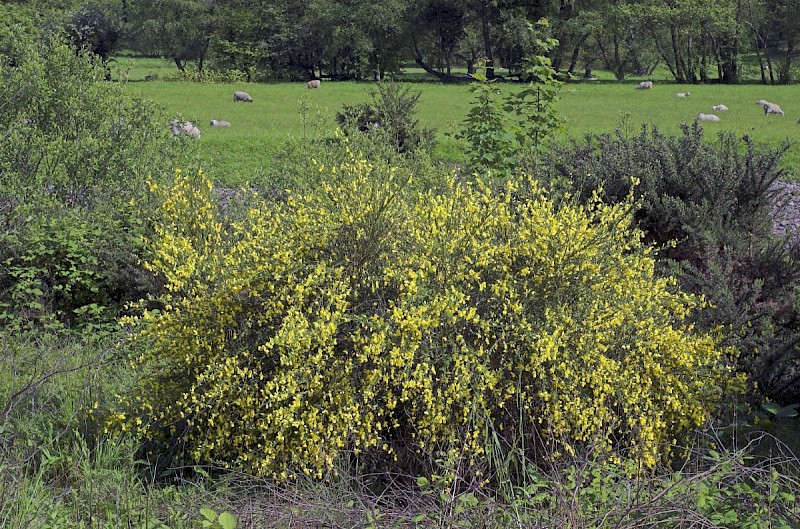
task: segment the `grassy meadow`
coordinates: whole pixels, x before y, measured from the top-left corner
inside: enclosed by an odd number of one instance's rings
[[[335,115],[343,106],[369,100],[370,82],[324,82],[320,90],[307,90],[302,82],[260,84],[252,83],[204,84],[168,81],[143,82],[145,75],[156,73],[163,79],[176,71],[173,64],[152,59],[120,60],[117,66],[129,76],[128,89],[162,104],[166,116],[177,116],[198,123],[203,134],[198,147],[198,158],[214,178],[231,185],[261,181],[271,165],[273,154],[289,139],[329,138],[334,135],[336,127]],[[613,131],[616,127],[635,133],[643,123],[654,124],[664,133],[677,132],[679,124],[692,122],[699,112],[718,114],[722,121],[703,123],[709,139],[724,131],[774,145],[787,141],[795,143],[800,136],[800,106],[792,103],[800,99],[800,86],[727,85],[680,85],[658,80],[652,90],[635,90],[638,79],[621,84],[601,77],[599,81],[570,82],[562,86],[558,108],[565,119],[565,139]],[[422,126],[435,129],[437,141],[434,157],[456,163],[462,159],[458,142],[448,135],[458,130],[472,100],[468,85],[417,82],[412,86],[421,92],[417,116]],[[765,116],[761,107],[754,104],[760,98],[780,104],[786,116]],[[794,145],[783,160],[787,168],[800,168],[800,146]],[[246,90],[254,99],[253,104],[233,103],[233,90]],[[213,119],[231,121],[231,128],[214,128],[207,124]],[[514,91],[519,85],[509,83],[501,85],[504,91]],[[730,110],[714,112],[711,107],[724,103]],[[677,92],[691,92],[688,98],[675,97]],[[405,76],[413,78],[415,72],[409,71]]]

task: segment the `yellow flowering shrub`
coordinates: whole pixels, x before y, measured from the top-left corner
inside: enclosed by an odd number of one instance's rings
[[[640,243],[641,234],[631,228],[631,204],[556,207],[531,179],[499,189],[451,181],[446,192],[411,193],[405,174],[352,157],[336,168],[320,168],[321,190],[277,203],[253,200],[244,215],[226,218],[217,211],[206,176],[177,173],[171,185],[150,187],[161,207],[147,267],[164,282],[159,310],[145,310],[154,300],[144,302],[138,316],[127,319],[143,353],[132,361],[140,374],[140,390],[109,420],[109,428],[134,429],[152,441],[182,445],[196,461],[217,461],[261,475],[283,476],[296,470],[320,476],[343,450],[383,450],[391,457],[410,447],[434,454],[438,447],[460,446],[475,462],[486,456],[486,434],[548,436],[556,450],[569,451],[589,442],[604,449],[631,449],[649,466],[663,456],[663,443],[704,422],[731,380],[711,337],[694,333],[684,321],[700,300],[675,291],[672,281],[655,277],[651,250]]]

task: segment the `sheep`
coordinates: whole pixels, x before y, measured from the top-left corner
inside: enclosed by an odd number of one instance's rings
[[[727,111],[728,109],[729,108],[725,105],[723,104],[719,104],[717,105],[713,105],[712,108],[713,110],[718,111]]]
[[[697,121],[720,121],[720,119],[718,116],[711,114],[707,114],[699,113],[697,116]]]
[[[652,81],[642,81],[644,82],[640,82],[637,86],[636,89],[650,89],[654,86]]]
[[[688,92],[679,92],[675,94],[677,98],[678,97],[690,97],[692,93]]]
[[[313,79],[315,80],[311,80],[306,83],[306,88],[309,89],[315,89],[320,88],[321,84],[321,80],[317,79]]]
[[[764,107],[764,111],[765,115],[774,114],[782,116],[785,114],[777,104],[771,103],[762,99],[755,102],[755,104],[761,105]]]
[[[181,122],[176,119],[170,121],[171,132],[175,136],[185,135],[197,139],[201,137],[201,133],[199,129],[191,122]]]
[[[221,120],[213,120],[213,118],[210,122],[210,126],[217,127],[230,127],[231,123],[227,121]]]
[[[253,100],[251,96],[245,92],[239,91],[235,91],[233,94],[233,101],[235,102],[239,101],[246,102],[253,102]]]

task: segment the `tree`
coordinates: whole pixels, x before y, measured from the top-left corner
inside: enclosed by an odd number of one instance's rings
[[[161,55],[172,59],[182,72],[189,61],[195,61],[201,71],[209,47],[212,31],[211,24],[216,3],[212,0],[141,0],[131,4],[129,8],[127,30],[132,40],[134,49],[144,53]]]
[[[789,84],[792,80],[792,64],[800,45],[800,0],[768,0],[767,4],[770,15],[770,22],[776,30],[778,38],[782,41],[784,48],[783,60],[778,71],[778,79],[781,84]]]
[[[629,52],[631,48],[630,42],[633,34],[633,27],[635,18],[629,4],[624,0],[616,0],[606,4],[598,12],[601,22],[600,26],[595,29],[594,35],[597,46],[606,68],[613,72],[618,81],[624,81],[627,69],[632,58]]]
[[[774,70],[768,48],[769,36],[772,29],[772,25],[769,20],[768,11],[763,0],[745,0],[741,7],[744,24],[745,24],[752,36],[752,44],[758,60],[762,84],[767,84],[767,74],[769,75],[771,84],[775,84]]]
[[[444,81],[458,80],[458,76],[453,76],[451,70],[454,61],[457,57],[462,40],[466,36],[465,23],[465,10],[463,4],[455,0],[418,0],[411,3],[409,10],[408,23],[415,31],[409,31],[415,62],[429,73]]]
[[[9,65],[16,66],[21,47],[25,43],[33,40],[38,34],[38,30],[34,22],[33,10],[22,5],[12,4],[0,4],[0,61],[7,59]]]
[[[711,60],[717,62],[721,82],[735,82],[738,78],[737,60],[742,27],[737,14],[737,6],[730,0],[719,0],[713,3],[697,0],[657,0],[651,3],[643,3],[636,8],[637,16],[646,21],[656,47],[677,82],[709,82],[708,72]]]
[[[119,25],[112,19],[112,15],[106,9],[95,3],[90,3],[83,6],[73,13],[65,25],[66,31],[76,48],[86,49],[97,55],[105,62],[116,48],[120,40],[121,32]]]
[[[406,0],[386,0],[379,2],[371,0],[364,0],[354,14],[356,25],[363,30],[370,44],[367,67],[375,80],[381,80],[387,72],[395,72],[399,70],[405,46],[406,27],[403,22],[408,3]]]

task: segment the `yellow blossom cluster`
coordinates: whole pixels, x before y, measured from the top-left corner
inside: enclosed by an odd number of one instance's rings
[[[132,362],[140,374],[140,391],[109,419],[109,427],[133,429],[149,439],[183,443],[195,460],[221,462],[262,475],[282,476],[298,471],[321,476],[344,450],[385,450],[389,456],[410,445],[427,450],[459,444],[474,460],[486,456],[486,431],[549,435],[563,452],[589,442],[604,449],[633,449],[647,466],[663,455],[664,442],[704,422],[732,380],[711,337],[696,333],[684,322],[701,301],[677,291],[672,281],[655,276],[653,256],[631,225],[632,204],[555,205],[531,178],[499,188],[451,181],[444,192],[410,192],[409,177],[389,167],[373,165],[353,154],[341,166],[320,169],[325,182],[318,191],[275,204],[254,199],[245,214],[225,219],[215,206],[206,176],[177,174],[169,186],[150,185],[161,211],[147,266],[164,281],[160,311],[144,309],[127,321],[144,352]]]

